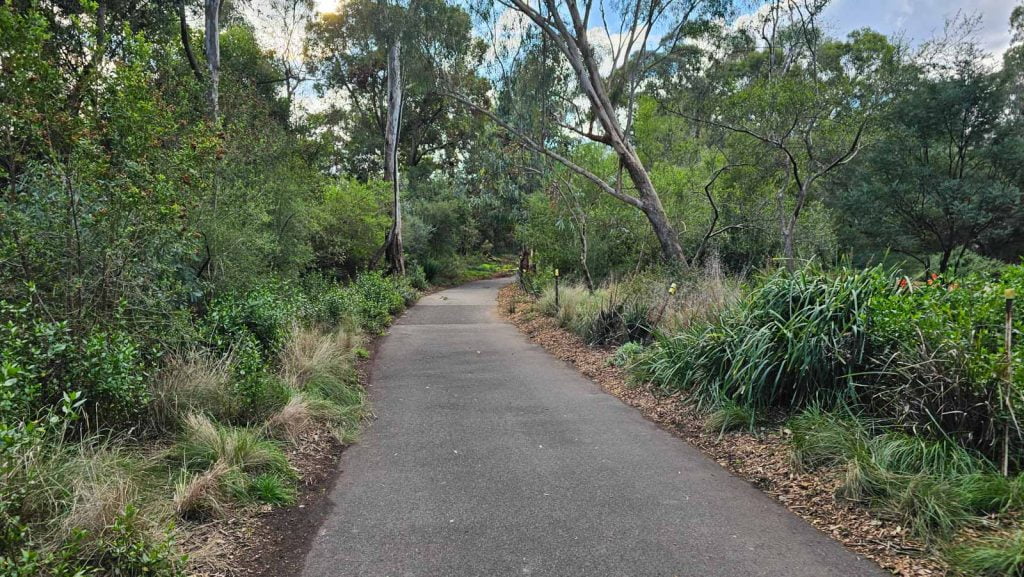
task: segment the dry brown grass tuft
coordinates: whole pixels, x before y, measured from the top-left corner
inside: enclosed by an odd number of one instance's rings
[[[104,445],[89,447],[83,446],[63,466],[60,472],[67,495],[67,509],[61,519],[61,534],[68,536],[76,529],[84,529],[95,535],[112,525],[117,516],[125,510],[126,506],[136,500],[139,494],[139,484],[134,476],[141,463],[131,462],[115,448]]]
[[[234,359],[231,354],[219,356],[195,350],[172,357],[151,385],[155,421],[165,430],[181,425],[185,416],[196,411],[203,411],[223,419],[229,418],[237,411],[237,404],[231,395],[230,388]]]
[[[682,331],[693,323],[712,319],[740,299],[742,284],[739,278],[729,276],[723,272],[719,260],[711,258],[697,277],[689,282],[683,282],[676,297],[665,312],[660,328],[667,333],[672,334]]]
[[[269,419],[267,424],[268,428],[275,437],[282,438],[292,442],[296,441],[305,433],[316,427],[318,414],[307,398],[300,393],[295,393],[286,405]]]
[[[293,390],[303,390],[306,384],[315,377],[327,375],[342,379],[350,369],[353,351],[359,344],[359,336],[342,327],[330,333],[323,333],[317,330],[294,325],[289,338],[280,355],[281,377]]]
[[[215,517],[222,516],[227,509],[227,500],[222,489],[222,482],[224,477],[231,469],[224,463],[219,462],[207,470],[184,479],[176,485],[173,500],[174,511],[179,517],[191,519]]]

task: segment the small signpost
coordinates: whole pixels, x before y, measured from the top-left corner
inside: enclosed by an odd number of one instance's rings
[[[560,308],[559,291],[559,269],[555,267],[554,272],[555,299],[556,305],[556,309]]]
[[[668,288],[667,295],[663,302],[662,306],[661,306],[656,319],[651,328],[652,333],[655,331],[662,318],[670,299],[674,296],[677,290],[678,286],[676,282],[672,282]]]

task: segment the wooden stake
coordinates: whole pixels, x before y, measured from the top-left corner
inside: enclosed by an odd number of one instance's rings
[[[555,291],[556,309],[560,308],[559,289],[559,270],[556,268],[554,271]]]
[[[1003,396],[1004,406],[1006,413],[1004,417],[1004,425],[1002,471],[1005,477],[1009,475],[1010,429],[1012,412],[1011,399],[1013,388],[1013,364],[1012,341],[1013,307],[1015,296],[1015,289],[1006,289],[1004,294],[1005,298],[1005,332],[1004,336],[1005,348],[1005,367],[1004,372],[1005,388]]]

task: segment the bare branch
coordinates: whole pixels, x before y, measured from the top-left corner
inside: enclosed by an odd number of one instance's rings
[[[450,92],[446,94],[466,106],[485,116],[523,144],[529,149],[546,156],[558,162],[570,170],[589,180],[599,187],[602,191],[638,209],[643,209],[643,204],[641,200],[621,192],[588,169],[577,164],[571,160],[539,143],[498,116],[489,110],[475,103],[464,95],[454,92]]]

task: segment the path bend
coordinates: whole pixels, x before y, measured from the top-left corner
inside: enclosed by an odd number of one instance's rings
[[[428,295],[399,319],[378,349],[370,392],[376,417],[360,442],[342,455],[343,472],[331,494],[332,508],[307,556],[303,577],[384,576],[477,576],[880,577],[886,574],[874,564],[853,554],[744,481],[733,476],[693,447],[664,431],[537,346],[496,315],[496,291],[509,280],[487,280]]]

